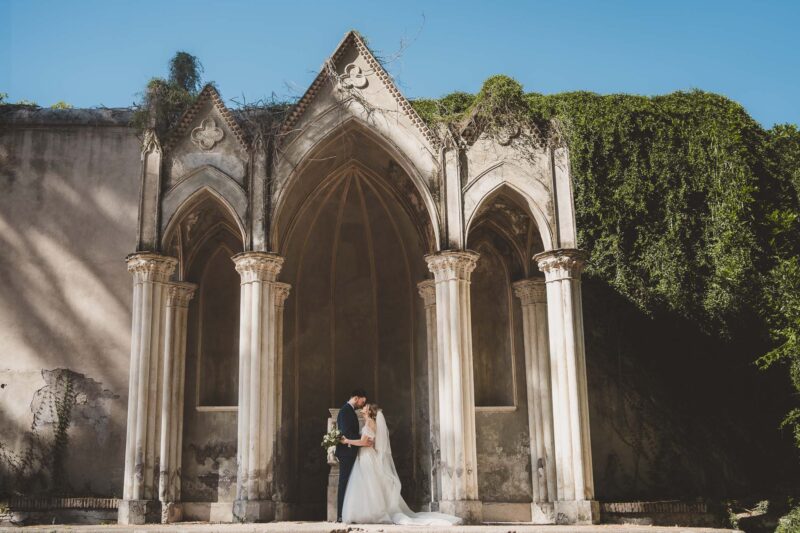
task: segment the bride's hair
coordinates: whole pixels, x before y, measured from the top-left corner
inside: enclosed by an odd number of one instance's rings
[[[369,418],[375,420],[379,411],[381,410],[377,403],[368,403],[367,406],[367,411]]]

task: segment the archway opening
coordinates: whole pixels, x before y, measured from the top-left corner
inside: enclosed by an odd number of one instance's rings
[[[244,249],[242,233],[230,208],[211,191],[201,189],[176,212],[165,236],[165,253],[178,258],[177,278],[197,285],[194,299],[189,309],[186,345],[186,360],[182,433],[181,498],[183,502],[230,502],[235,500],[237,431],[239,315],[240,279],[231,257]],[[193,518],[190,511],[186,518]]]
[[[424,309],[415,284],[429,276],[423,257],[429,250],[427,222],[417,216],[420,201],[413,183],[393,157],[362,131],[352,131],[316,154],[298,180],[278,217],[281,255],[286,258],[280,279],[292,285],[292,294],[286,304],[284,319],[284,361],[281,441],[291,462],[286,479],[298,519],[324,519],[329,468],[319,443],[331,408],[341,407],[354,388],[366,388],[370,400],[381,404],[390,427],[393,455],[403,486],[403,495],[413,507],[429,498],[429,475],[422,464],[429,455],[427,404],[427,362]]]
[[[507,187],[500,187],[482,203],[471,222],[468,237],[468,247],[481,254],[472,276],[471,301],[479,495],[484,504],[484,520],[530,521],[532,486],[525,365],[522,311],[519,300],[514,296],[511,284],[516,281],[539,275],[531,256],[543,249],[539,230],[525,203],[516,191]]]

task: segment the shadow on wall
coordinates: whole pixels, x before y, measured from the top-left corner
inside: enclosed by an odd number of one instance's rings
[[[0,139],[0,280],[0,358],[3,362],[0,379],[9,388],[1,391],[0,444],[6,457],[30,457],[38,446],[44,456],[36,461],[42,469],[53,462],[51,445],[44,442],[47,428],[56,423],[52,413],[39,413],[42,404],[48,412],[56,400],[43,401],[42,391],[61,390],[64,376],[72,376],[76,389],[74,418],[64,434],[69,436],[63,453],[65,480],[60,486],[35,480],[30,464],[24,477],[31,480],[30,490],[72,490],[82,494],[113,495],[121,492],[127,394],[131,283],[123,258],[135,248],[139,158],[137,137],[126,127],[71,127],[39,129],[20,126],[5,127]],[[8,490],[20,492],[26,487],[13,485]]]
[[[760,352],[760,339],[751,337],[728,342],[706,335],[694,324],[672,314],[662,313],[650,318],[601,281],[585,278],[583,289],[593,463],[597,498],[605,502],[668,498],[691,499],[696,497],[727,498],[750,494],[770,493],[781,486],[792,486],[800,474],[790,435],[778,431],[781,416],[788,408],[786,401],[790,396],[784,375],[759,371],[752,363]]]
[[[17,427],[18,443],[15,451],[0,441],[0,485],[4,492],[27,495],[42,494],[52,494],[65,495],[74,493],[78,488],[70,485],[71,471],[70,462],[77,450],[97,450],[93,445],[95,438],[101,446],[111,444],[120,445],[114,439],[109,403],[120,400],[119,396],[103,388],[100,383],[84,375],[65,369],[54,369],[40,372],[45,385],[35,392],[30,405],[32,420],[29,430]],[[4,410],[0,410],[0,426],[8,427],[8,421]],[[91,487],[83,487],[82,495],[91,495]]]

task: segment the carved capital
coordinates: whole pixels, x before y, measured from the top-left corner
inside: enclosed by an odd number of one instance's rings
[[[418,290],[420,295],[423,299],[425,307],[428,308],[436,305],[435,280],[427,279],[417,284]]]
[[[535,278],[531,279],[527,279],[515,282],[512,285],[515,294],[521,301],[522,305],[529,305],[537,303],[542,303],[546,302],[546,297],[545,280],[540,278]]]
[[[177,259],[150,252],[141,252],[128,255],[126,259],[128,271],[132,273],[136,282],[167,282],[177,266]]]
[[[464,280],[469,281],[471,274],[475,269],[479,254],[473,251],[466,250],[462,251],[444,251],[424,256],[429,269],[434,275],[436,282],[453,279]]]
[[[197,285],[192,283],[184,282],[173,282],[168,284],[167,305],[173,307],[188,307],[194,295]]]
[[[587,258],[586,252],[576,249],[559,249],[539,253],[532,257],[537,263],[540,271],[544,273],[547,282],[565,279],[573,279],[580,280],[581,273],[585,266]]]
[[[264,281],[275,282],[283,264],[284,258],[276,254],[268,252],[243,252],[233,256],[232,260],[234,261],[236,270],[240,273],[242,283],[247,283],[257,281]]]
[[[283,308],[284,304],[290,293],[291,285],[286,283],[276,282],[273,284],[274,292],[274,300],[276,308]]]

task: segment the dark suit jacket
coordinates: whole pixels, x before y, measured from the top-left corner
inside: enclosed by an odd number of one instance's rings
[[[361,436],[360,434],[358,418],[353,407],[347,401],[341,408],[337,417],[337,427],[344,437],[353,440],[359,440]],[[356,446],[350,446],[342,444],[337,444],[335,454],[339,458],[356,458],[359,448]]]

